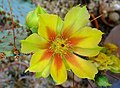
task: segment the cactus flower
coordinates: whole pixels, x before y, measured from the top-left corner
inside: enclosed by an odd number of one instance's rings
[[[34,53],[32,57],[30,63],[30,67],[25,71],[36,72],[36,77],[48,77],[50,73],[52,77],[56,84],[61,84],[66,81],[67,77],[67,70],[70,71],[70,70],[73,71],[74,74],[81,78],[83,78],[94,79],[95,75],[98,72],[96,67],[90,62],[76,55],[78,54],[84,56],[89,56],[89,57],[97,55],[101,49],[102,48],[98,46],[98,44],[100,41],[103,33],[95,28],[87,27],[86,25],[88,24],[89,20],[89,14],[86,8],[86,6],[82,7],[76,6],[77,7],[73,7],[66,15],[64,21],[62,21],[62,20],[59,16],[51,14],[40,14],[39,17],[39,23],[38,34],[36,33],[34,33],[24,40],[21,41],[22,45],[20,46],[22,47],[21,50],[23,53],[28,53],[32,52]]]

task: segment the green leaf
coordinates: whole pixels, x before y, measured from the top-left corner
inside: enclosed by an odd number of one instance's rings
[[[100,75],[100,77],[99,75],[95,81],[98,86],[103,87],[111,86],[112,84],[109,83],[107,78],[103,75]]]
[[[108,49],[105,47],[103,47],[101,51],[102,53],[106,53]]]

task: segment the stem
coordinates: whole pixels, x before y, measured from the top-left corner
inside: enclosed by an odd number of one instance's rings
[[[12,19],[12,31],[13,31],[13,40],[14,40],[14,50],[16,49],[16,35],[15,35],[15,31],[14,31],[14,20]],[[10,14],[12,16],[12,8],[10,4],[10,0],[8,0],[8,4],[10,8]],[[12,17],[12,18],[14,18]]]
[[[90,80],[87,79],[88,82],[91,88],[94,88],[91,83]]]
[[[8,82],[12,80],[9,78],[7,78],[3,80],[0,80],[0,83]],[[1,88],[1,87],[0,86],[0,88]]]
[[[107,72],[106,71],[106,75],[110,76],[115,79],[118,80],[120,80],[120,79],[115,76],[110,74]]]
[[[96,17],[92,20],[91,21],[91,22],[103,16],[103,14],[100,15]]]
[[[74,72],[73,74],[73,88],[74,88]]]
[[[95,18],[94,14],[90,13],[92,14],[90,14],[94,21],[96,29],[97,27],[97,30],[99,26],[98,25],[98,21],[96,19],[98,18]]]
[[[13,33],[14,45],[14,49],[16,49],[16,38],[14,28],[14,21],[12,19],[12,27]]]
[[[28,68],[28,65],[22,62],[21,63],[19,62],[12,62],[14,63],[9,63],[4,67],[0,69],[0,73],[4,71],[4,70],[9,68],[10,67],[14,65],[21,65],[25,67],[26,68]]]
[[[29,76],[25,76],[21,77],[17,80],[20,81],[23,79],[31,79],[29,80],[33,79]]]

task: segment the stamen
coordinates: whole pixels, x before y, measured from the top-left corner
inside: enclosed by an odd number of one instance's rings
[[[63,54],[69,49],[69,45],[68,45],[66,40],[60,38],[56,38],[52,43],[51,48],[54,52],[55,53]]]

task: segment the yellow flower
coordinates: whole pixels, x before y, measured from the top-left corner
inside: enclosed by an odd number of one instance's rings
[[[97,66],[99,70],[110,70],[109,65],[112,65],[113,63],[113,62],[110,58],[110,57],[105,54],[101,52],[100,52],[97,57],[95,57],[91,59],[92,61],[96,66],[96,68]]]
[[[114,44],[110,43],[104,45],[107,50],[106,53],[109,54],[117,54],[118,52],[118,46]]]
[[[109,43],[104,46],[113,52],[117,52],[118,48],[115,44]]]
[[[105,54],[101,52],[100,52],[97,57],[92,58],[91,60],[96,66],[96,68],[97,66],[99,70],[109,70],[116,73],[120,73],[120,59],[114,55],[110,54],[110,55]]]
[[[57,83],[55,84],[60,84],[66,81],[67,77],[67,71],[65,70],[71,70],[75,73],[74,74],[81,78],[85,78],[94,79],[95,75],[98,72],[96,67],[90,62],[81,58],[76,55],[77,54],[85,56],[94,56],[98,54],[101,49],[102,48],[98,46],[98,44],[100,41],[103,33],[100,31],[94,28],[89,27],[85,26],[88,24],[89,20],[89,14],[85,6],[83,7],[75,6],[77,7],[73,7],[66,15],[64,21],[62,21],[62,19],[56,15],[48,14],[40,14],[38,34],[35,33],[31,35],[26,39],[21,41],[22,45],[21,51],[24,53],[28,53],[32,52],[34,53],[30,62],[30,67],[26,70],[28,71],[29,70],[31,72],[36,72],[36,76],[39,77],[46,77],[50,74],[55,82]]]
[[[110,67],[110,71],[114,72],[115,73],[120,73],[120,58],[116,57],[118,56],[113,55],[112,54],[110,58],[113,62],[113,64],[108,67]]]

